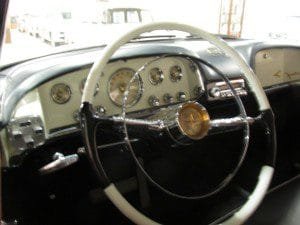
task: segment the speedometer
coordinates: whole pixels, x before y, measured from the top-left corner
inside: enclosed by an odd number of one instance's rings
[[[123,97],[129,83],[135,74],[135,71],[131,69],[127,68],[122,68],[114,73],[110,78],[108,87],[109,89],[109,96],[112,101],[118,106],[122,106]],[[140,98],[142,94],[142,84],[141,79],[139,75],[138,74],[130,84],[129,90],[127,98],[126,105],[128,107],[133,106]]]

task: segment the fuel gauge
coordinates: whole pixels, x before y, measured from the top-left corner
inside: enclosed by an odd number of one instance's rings
[[[71,97],[71,90],[69,86],[63,83],[58,83],[60,84],[55,84],[51,89],[51,96],[53,100],[53,101],[59,104],[64,104],[69,101],[69,100]]]
[[[160,83],[162,83],[163,79],[164,79],[164,75],[161,69],[157,68],[157,67],[153,68],[152,68],[149,73],[149,79],[151,84],[156,85]]]

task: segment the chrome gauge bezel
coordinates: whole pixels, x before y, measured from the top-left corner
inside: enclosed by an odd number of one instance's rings
[[[123,106],[121,102],[120,104],[114,100],[111,96],[111,90],[110,92],[112,79],[121,71],[124,70],[132,71],[131,72],[134,76],[136,72],[136,71],[132,69],[127,67],[123,67],[115,71],[110,77],[108,81],[107,90],[107,91],[109,98],[112,102],[114,104],[119,107]],[[140,99],[143,93],[143,83],[140,74],[137,74],[138,82],[139,86],[138,90],[137,95],[133,101],[129,104],[126,105],[127,108],[134,106]]]
[[[64,83],[56,83],[58,84],[54,84],[51,88],[50,93],[51,98],[55,103],[60,104],[64,104],[68,102],[71,98],[72,92],[70,86]],[[55,92],[54,88],[57,88],[59,86],[63,86],[63,87],[67,93],[67,98],[66,98],[62,101],[60,100],[56,97],[57,93],[58,92]]]
[[[171,81],[174,82],[178,82],[182,80],[183,74],[183,68],[182,70],[181,66],[177,65],[174,65],[170,67],[169,72],[169,76]],[[181,76],[177,79],[178,78],[174,78],[172,74],[173,74],[172,70],[175,68],[179,70],[178,71],[180,70],[180,72],[179,72]]]
[[[152,85],[158,85],[162,83],[164,79],[164,74],[162,70],[163,69],[161,69],[158,67],[154,67],[150,69],[149,72],[148,76],[149,80]],[[152,74],[151,74],[155,69],[159,74],[160,76],[158,81],[156,81],[152,78]]]

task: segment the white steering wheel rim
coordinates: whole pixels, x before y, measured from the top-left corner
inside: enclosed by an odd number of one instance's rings
[[[268,110],[270,109],[270,105],[265,93],[257,77],[239,53],[237,52],[225,42],[216,36],[196,27],[184,24],[171,22],[156,22],[140,26],[119,37],[105,48],[99,58],[95,62],[89,73],[83,93],[82,103],[86,102],[92,104],[94,97],[94,92],[100,76],[99,76],[115,52],[122,46],[134,38],[138,37],[140,34],[157,30],[174,30],[186,32],[204,39],[206,40],[220,49],[233,60],[240,69],[246,79],[250,89],[254,94],[260,111]],[[261,169],[258,179],[257,185],[245,204],[232,216],[221,224],[236,225],[243,224],[253,213],[257,208],[265,195],[272,179],[274,168],[268,165],[264,165]],[[150,225],[159,224],[141,213],[137,210],[122,196],[113,183],[104,189],[104,191],[107,196],[121,212],[133,222],[140,225]]]

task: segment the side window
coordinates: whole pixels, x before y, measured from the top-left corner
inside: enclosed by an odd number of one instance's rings
[[[112,16],[112,23],[119,24],[125,23],[125,15],[124,11],[113,11]]]
[[[138,12],[137,10],[128,10],[127,13],[127,22],[130,23],[139,23],[140,21],[139,17]]]

